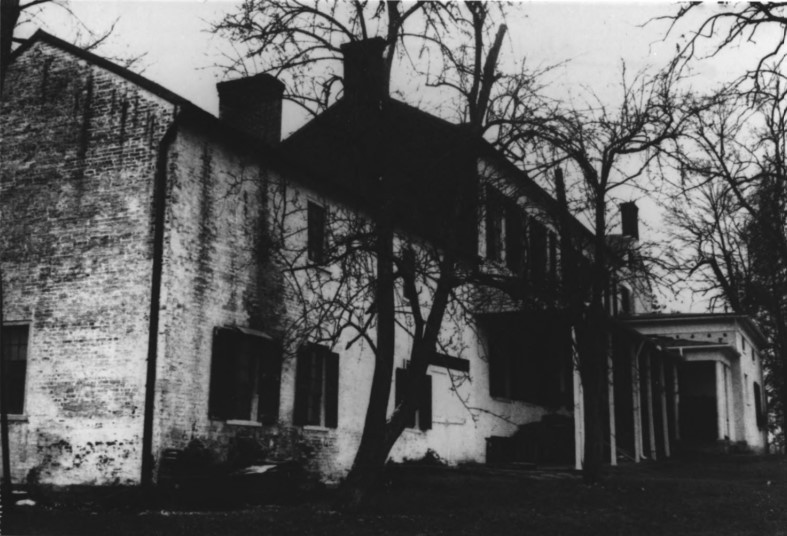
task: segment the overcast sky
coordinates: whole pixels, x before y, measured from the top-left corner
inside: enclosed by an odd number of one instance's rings
[[[629,72],[663,65],[674,52],[679,35],[707,15],[712,6],[702,6],[689,22],[665,39],[667,23],[647,21],[675,12],[677,5],[664,2],[535,2],[522,4],[509,19],[508,41],[503,50],[503,62],[521,62],[523,57],[532,68],[567,62],[552,74],[554,91],[565,97],[576,97],[585,85],[603,97],[614,100],[619,81],[620,63],[625,60]],[[104,56],[134,57],[145,53],[143,75],[179,94],[212,113],[217,113],[218,103],[215,84],[226,76],[216,67],[227,44],[208,32],[209,25],[237,7],[238,2],[221,0],[205,1],[152,1],[76,0],[69,4],[75,16],[88,27],[100,32],[118,20],[111,39],[96,52]],[[757,50],[748,44],[744,49],[726,52],[722,57],[697,64],[696,86],[704,88],[737,75]],[[72,42],[79,28],[62,8],[48,4],[30,24],[21,27],[20,37],[29,35],[38,27]],[[650,200],[638,200],[647,225],[653,230],[661,226],[657,208]],[[297,127],[300,119],[285,107],[284,135]],[[685,309],[701,309],[705,305],[684,297],[682,302],[671,302],[670,307]]]

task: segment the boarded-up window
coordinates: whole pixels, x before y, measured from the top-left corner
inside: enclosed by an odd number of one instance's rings
[[[216,328],[214,332],[211,374],[211,387],[209,409],[210,416],[215,419],[256,421],[266,424],[274,424],[278,419],[281,364],[281,353],[279,345],[270,338],[261,334],[252,334],[231,328]]]
[[[417,398],[415,410],[408,416],[407,425],[408,428],[418,428],[422,430],[428,430],[432,428],[432,380],[431,375],[426,374],[420,379],[416,394]],[[397,406],[402,402],[410,385],[410,379],[408,371],[403,368],[397,368],[395,382],[395,401]]]
[[[326,208],[309,200],[307,208],[307,226],[308,232],[307,243],[308,260],[317,264],[322,264],[325,260],[326,228]]]
[[[338,427],[338,400],[339,358],[338,354],[331,352],[329,348],[315,344],[307,344],[299,348],[296,375],[294,416],[293,420],[295,425],[310,425],[334,428]]]
[[[24,410],[24,402],[29,326],[25,325],[15,325],[11,326],[3,326],[1,335],[3,355],[5,360],[5,371],[6,375],[2,387],[7,397],[7,413],[12,414],[22,414]]]

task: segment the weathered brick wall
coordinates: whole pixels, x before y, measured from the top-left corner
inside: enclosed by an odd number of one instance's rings
[[[31,475],[48,484],[137,482],[139,475],[151,267],[151,195],[157,147],[173,111],[171,105],[116,75],[77,58],[41,41],[22,54],[8,71],[0,113],[2,252],[6,320],[31,324],[24,417],[12,423],[12,463],[14,480],[20,481]]]

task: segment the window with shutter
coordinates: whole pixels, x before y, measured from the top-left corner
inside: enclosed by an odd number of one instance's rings
[[[297,360],[295,391],[295,402],[293,420],[295,425],[310,425],[334,428],[338,427],[338,406],[339,356],[327,347],[315,344],[306,344],[299,349]]]
[[[212,357],[209,414],[212,419],[254,421],[273,425],[278,419],[281,364],[281,352],[277,343],[264,334],[236,328],[216,328],[214,332]]]
[[[0,336],[2,340],[2,346],[6,377],[3,382],[2,388],[7,395],[7,410],[9,414],[21,415],[24,411],[24,403],[29,329],[29,325],[8,325],[3,327]]]

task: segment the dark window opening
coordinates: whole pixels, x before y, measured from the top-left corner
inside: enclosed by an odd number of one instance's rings
[[[753,389],[755,408],[756,422],[759,429],[763,429],[765,426],[765,417],[763,409],[761,389],[759,384],[757,382],[753,382]]]
[[[408,418],[406,426],[409,428],[418,428],[425,431],[432,428],[432,379],[431,375],[427,374],[421,379],[420,385],[416,387],[417,391],[417,398],[415,410]],[[410,378],[407,369],[397,367],[395,381],[395,402],[398,407],[408,391]]]
[[[276,423],[278,419],[281,363],[281,352],[277,343],[263,334],[251,334],[234,328],[215,328],[214,333],[211,372],[211,382],[209,412],[211,418],[225,420],[239,420],[256,421],[266,424]]]
[[[24,411],[24,402],[29,326],[25,325],[14,325],[10,326],[3,326],[1,335],[6,377],[3,382],[2,388],[7,397],[7,410],[9,414],[21,415]]]
[[[487,341],[490,388],[490,394],[495,397],[523,401],[555,407],[571,405],[573,395],[573,374],[569,325],[550,315],[513,315],[509,316],[491,315],[481,323]]]
[[[311,343],[303,346],[299,349],[296,375],[294,416],[293,420],[295,425],[310,425],[334,428],[338,427],[338,400],[339,356],[327,347]]]
[[[308,257],[309,261],[318,264],[325,262],[326,238],[326,208],[309,200],[307,210],[307,227],[308,231],[307,244]]]

